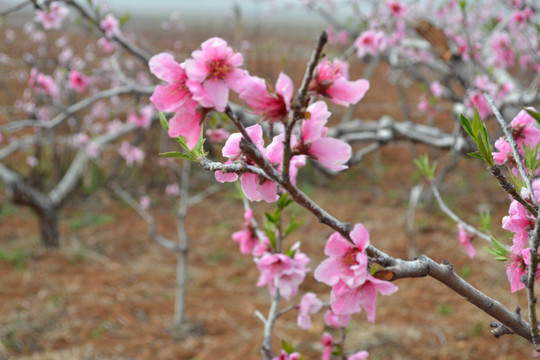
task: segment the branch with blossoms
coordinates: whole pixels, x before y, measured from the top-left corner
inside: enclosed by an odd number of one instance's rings
[[[327,123],[330,113],[325,102],[316,98],[322,96],[340,105],[357,104],[370,86],[364,81],[349,81],[343,62],[318,59],[325,39],[324,34],[318,42],[296,99],[292,98],[292,83],[286,74],[281,73],[274,89],[262,80],[239,68],[243,59],[220,38],[209,39],[184,62],[179,65],[170,54],[156,54],[149,62],[151,71],[168,85],[157,86],[151,100],[158,110],[175,113],[164,126],[171,137],[177,138],[187,154],[166,154],[173,157],[190,158],[206,169],[214,172],[218,182],[231,182],[239,180],[245,197],[252,201],[277,202],[277,215],[266,215],[275,226],[268,232],[269,240],[261,240],[250,227],[252,215],[247,215],[241,239],[243,253],[252,253],[261,274],[258,285],[268,285],[271,297],[270,311],[267,317],[257,313],[265,325],[264,338],[261,350],[264,359],[272,359],[271,334],[282,298],[288,299],[298,291],[298,286],[308,270],[305,265],[309,260],[295,245],[286,250],[282,246],[281,212],[285,192],[293,200],[316,216],[320,222],[336,231],[328,240],[324,250],[327,258],[315,270],[315,278],[331,287],[330,306],[332,316],[346,317],[365,310],[370,322],[374,322],[377,294],[390,295],[398,289],[391,281],[403,278],[429,276],[436,279],[497,320],[494,334],[515,333],[532,342],[531,326],[519,316],[519,311],[511,311],[495,300],[490,298],[458,276],[447,261],[440,264],[425,256],[409,261],[394,258],[371,245],[367,229],[361,224],[352,225],[339,220],[318,205],[296,186],[296,174],[309,158],[334,171],[343,171],[352,155],[351,146],[339,139],[328,137]],[[224,163],[210,161],[200,150],[202,127],[206,115],[212,111],[224,112],[240,132],[230,135],[221,152],[228,160]],[[227,104],[230,89],[235,91],[262,120],[269,122],[269,127],[279,132],[266,147],[263,127],[258,124],[245,127]],[[276,359],[293,358],[294,352],[286,351]],[[455,139],[449,146],[456,146]]]

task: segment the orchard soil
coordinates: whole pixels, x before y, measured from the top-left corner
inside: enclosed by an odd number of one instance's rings
[[[36,217],[29,211],[12,206],[0,196],[0,359],[200,359],[259,359],[263,324],[254,314],[257,309],[266,315],[269,305],[267,288],[256,288],[258,273],[251,257],[242,255],[230,235],[241,227],[244,211],[231,186],[223,186],[223,190],[192,207],[186,219],[190,243],[186,326],[179,332],[172,329],[175,282],[176,256],[153,241],[147,232],[147,224],[111,192],[102,188],[87,195],[75,194],[61,215],[61,250],[47,252],[40,249]],[[431,278],[397,280],[399,291],[390,297],[379,296],[375,325],[368,323],[364,313],[354,316],[346,338],[346,350],[369,350],[371,359],[525,359],[532,357],[532,346],[515,336],[493,337],[488,326],[491,319],[459,296]],[[405,218],[410,188],[422,180],[412,161],[412,151],[426,152],[445,161],[438,151],[402,143],[388,146],[330,181],[311,166],[301,172],[299,183],[305,192],[339,220],[364,223],[371,235],[371,243],[393,256],[407,259],[409,246]],[[416,213],[415,245],[417,254],[426,254],[438,261],[449,260],[459,274],[488,295],[497,299],[510,309],[526,305],[524,293],[510,294],[504,264],[497,262],[482,248],[488,244],[476,238],[477,257],[472,261],[458,244],[457,229],[430,199],[426,189],[423,200]],[[491,209],[496,230],[510,202],[476,160],[461,158],[446,179],[442,191],[450,207],[472,223],[479,223],[477,214],[480,209]],[[296,309],[279,318],[275,331],[274,353],[278,351],[281,339],[291,342],[306,360],[319,359],[321,354],[320,340],[323,330],[322,312],[314,317],[312,329],[302,331],[296,324]],[[302,241],[302,250],[311,257],[312,269],[322,260],[324,243],[332,231],[299,206],[293,205],[291,210],[303,223],[287,242]],[[398,94],[388,90],[385,69],[380,69],[371,80],[371,90],[357,111],[358,116],[374,119],[388,113],[400,119]],[[153,200],[152,210],[159,220],[158,231],[175,240],[174,204],[162,194],[164,185],[155,179],[155,169],[147,165],[134,181],[145,183]],[[270,65],[255,56],[246,62],[271,73],[258,75],[275,79],[279,71],[279,59]],[[314,291],[327,301],[330,289],[315,281],[310,273],[299,292]],[[211,175],[195,170],[193,194],[212,183]],[[259,217],[271,208],[265,204],[253,204],[254,210]],[[359,76],[365,66],[357,62],[352,65],[353,76]],[[440,125],[452,130],[452,118],[439,118]],[[284,71],[303,75],[288,61]],[[496,231],[499,238],[508,239],[508,234]]]

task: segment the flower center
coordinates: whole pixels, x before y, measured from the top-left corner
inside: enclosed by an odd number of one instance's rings
[[[342,257],[341,260],[343,264],[349,267],[358,264],[356,257],[359,251],[357,248],[352,248],[346,252]]]
[[[223,80],[229,71],[229,67],[224,60],[225,59],[216,59],[218,60],[213,60],[208,63],[208,66],[210,70],[210,77],[214,77]]]

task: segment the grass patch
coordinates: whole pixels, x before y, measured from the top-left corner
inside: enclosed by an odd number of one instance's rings
[[[17,250],[9,252],[4,251],[0,251],[0,261],[4,261],[14,267],[16,271],[21,271],[25,269],[27,259],[31,257],[31,253],[27,252],[23,250]]]
[[[76,230],[88,226],[99,226],[113,223],[115,221],[115,217],[109,214],[94,213],[90,212],[91,213],[84,213],[80,215],[76,215],[72,217],[68,220],[68,226],[72,229]]]

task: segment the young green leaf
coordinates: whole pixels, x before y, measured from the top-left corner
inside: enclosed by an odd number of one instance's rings
[[[284,236],[287,236],[297,229],[303,222],[304,221],[295,221],[295,217],[294,214],[293,214],[289,223],[285,229],[284,232]]]
[[[474,134],[472,129],[470,120],[467,118],[462,114],[460,114],[460,122],[462,127],[469,135],[472,139],[476,141],[476,138]]]
[[[192,154],[188,153],[183,153],[175,151],[171,151],[171,152],[162,153],[158,154],[163,157],[176,158],[176,159],[187,160],[197,162],[197,160]]]
[[[166,117],[163,112],[160,111],[159,114],[159,118],[162,128],[166,131],[170,130],[169,129],[169,125]]]
[[[434,177],[435,171],[437,166],[437,162],[434,162],[432,166],[429,163],[429,158],[427,154],[426,155],[422,155],[415,159],[414,162],[421,172],[431,181]]]
[[[295,352],[295,350],[294,346],[290,343],[289,343],[282,339],[281,342],[281,346],[284,351],[288,354]]]
[[[525,110],[529,115],[535,119],[538,124],[540,124],[540,113],[537,112],[531,109],[525,109]]]

